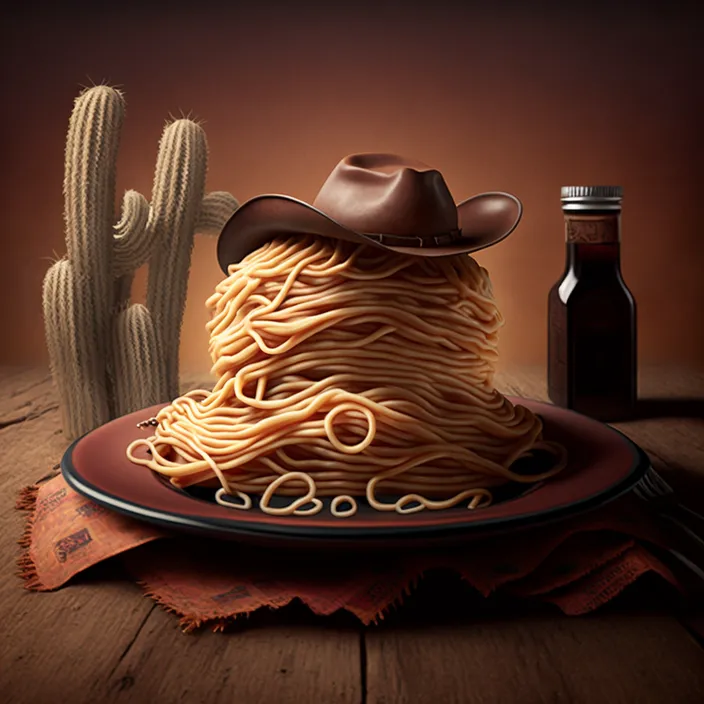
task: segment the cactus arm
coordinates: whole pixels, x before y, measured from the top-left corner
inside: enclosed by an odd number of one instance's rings
[[[119,313],[115,321],[113,338],[114,364],[116,375],[116,413],[123,415],[162,402],[169,400],[166,388],[165,377],[156,373],[158,366],[158,352],[155,327],[149,311],[142,304],[135,304]]]
[[[154,242],[154,230],[149,225],[150,206],[144,196],[133,190],[127,190],[123,198],[121,219],[114,227],[114,247],[113,274],[116,279],[128,273],[133,273],[148,261]]]
[[[129,306],[132,284],[136,270],[148,261],[154,243],[153,228],[149,227],[150,206],[145,197],[135,190],[127,190],[123,196],[121,219],[113,228],[113,274],[115,278],[115,289],[113,314],[117,315]],[[108,370],[110,384],[116,383],[113,371]]]
[[[68,311],[72,312],[73,292],[71,286],[67,284],[66,278],[71,274],[67,260],[59,260],[46,273],[43,284],[43,294],[42,298],[45,334],[53,380],[58,392],[60,410],[64,432],[70,442],[76,435],[72,416],[82,410],[72,406],[70,397],[73,386],[80,382],[78,375],[78,369],[70,353],[70,340],[75,333],[75,329],[73,316],[67,316]]]
[[[156,329],[158,345],[164,365],[169,396],[173,398],[179,395],[179,354],[180,332],[186,300],[190,263],[195,227],[203,198],[207,164],[207,145],[203,129],[191,120],[181,119],[170,124],[163,133],[158,154],[152,198],[153,223],[156,238],[155,249],[150,261],[147,292],[147,306],[152,315]]]
[[[97,359],[94,353],[94,339],[91,333],[92,313],[90,298],[85,296],[83,287],[78,285],[76,272],[71,262],[62,258],[47,271],[43,286],[43,309],[46,338],[53,378],[58,390],[64,431],[68,440],[73,440],[109,420],[110,416],[106,387],[96,372]]]
[[[226,223],[239,206],[237,199],[228,192],[220,191],[215,191],[205,195],[202,202],[196,227],[196,232],[200,234],[218,236]]]

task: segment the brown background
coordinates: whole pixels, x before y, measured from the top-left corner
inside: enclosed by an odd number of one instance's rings
[[[158,140],[167,116],[189,114],[203,120],[210,144],[209,190],[230,190],[240,201],[263,192],[284,192],[310,201],[338,158],[357,151],[392,151],[419,158],[441,170],[457,200],[484,190],[509,190],[524,200],[525,218],[514,236],[477,257],[490,270],[507,322],[502,339],[503,363],[541,363],[546,353],[546,294],[563,269],[564,253],[559,187],[564,184],[615,183],[625,186],[622,259],[624,275],[639,304],[640,361],[704,365],[701,159],[704,127],[703,38],[699,16],[676,7],[639,9],[591,2],[588,15],[531,4],[531,11],[496,2],[488,10],[465,2],[460,9],[438,1],[423,9],[389,2],[322,9],[292,3],[226,10],[213,3],[194,4],[189,10],[177,8],[78,12],[63,3],[55,17],[38,6],[9,18],[2,32],[2,233],[0,253],[3,334],[0,363],[27,364],[46,362],[41,315],[41,283],[51,258],[65,253],[62,231],[62,180],[64,137],[73,100],[83,84],[106,81],[123,88],[129,104],[119,158],[118,193],[133,187],[149,196]],[[213,240],[199,237],[194,251],[181,354],[184,369],[208,369],[204,301],[220,277]],[[143,271],[134,294],[143,296]]]

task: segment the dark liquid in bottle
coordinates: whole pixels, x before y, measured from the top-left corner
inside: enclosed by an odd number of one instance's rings
[[[634,299],[622,278],[620,268],[620,244],[613,243],[568,243],[566,269],[562,279],[554,285],[549,295],[548,384],[549,396],[554,403],[604,421],[615,421],[631,417],[635,405],[637,382],[636,349],[636,312]]]

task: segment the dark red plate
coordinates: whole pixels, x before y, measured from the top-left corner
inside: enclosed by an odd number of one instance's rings
[[[559,441],[567,447],[570,459],[567,468],[546,482],[525,488],[519,495],[501,500],[488,507],[471,511],[462,506],[442,511],[426,510],[407,515],[376,511],[359,498],[357,515],[346,518],[336,518],[329,513],[327,500],[322,511],[313,516],[271,516],[259,511],[255,496],[253,509],[245,511],[224,507],[214,502],[212,489],[196,496],[174,488],[158,475],[143,466],[133,464],[125,456],[125,448],[133,439],[151,434],[151,428],[139,429],[136,424],[154,415],[163,406],[155,406],[117,419],[89,433],[72,444],[63,457],[61,467],[65,479],[77,492],[115,511],[168,528],[189,531],[214,537],[273,544],[298,543],[306,546],[361,545],[365,546],[418,545],[427,541],[465,539],[491,532],[513,530],[567,517],[598,507],[629,491],[649,467],[649,458],[639,447],[613,428],[581,415],[552,405],[524,399],[510,398],[512,402],[524,405],[544,419],[546,439]]]

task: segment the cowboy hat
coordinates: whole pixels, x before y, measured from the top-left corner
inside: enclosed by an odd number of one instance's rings
[[[522,205],[515,196],[501,192],[487,192],[476,195],[456,205],[441,174],[423,163],[394,154],[354,154],[341,160],[324,183],[312,205],[286,195],[260,195],[244,203],[226,223],[218,239],[217,254],[220,267],[226,274],[229,265],[239,261],[274,237],[311,234],[366,244],[403,254],[433,257],[473,252],[497,243],[513,231],[521,218]]]

